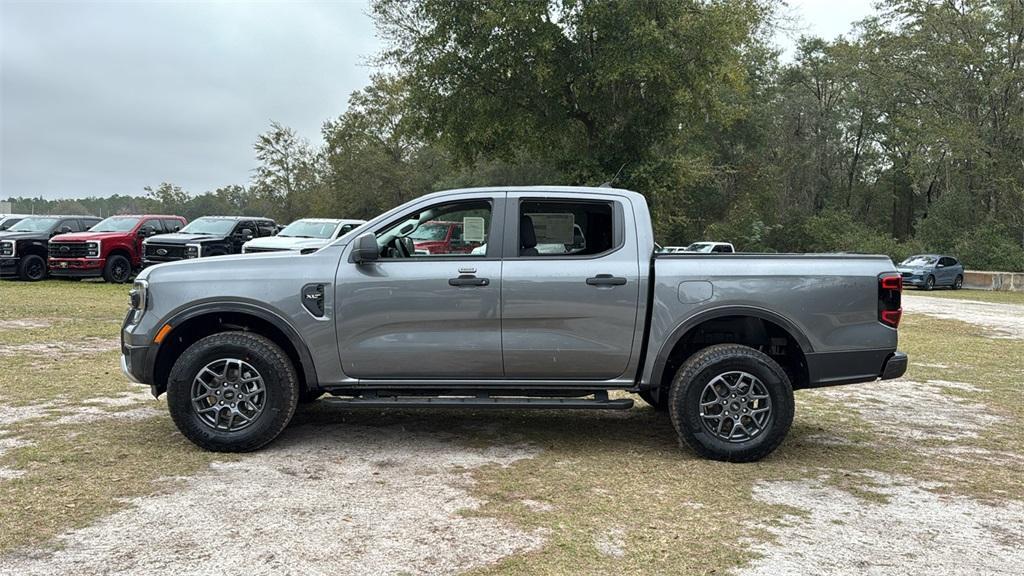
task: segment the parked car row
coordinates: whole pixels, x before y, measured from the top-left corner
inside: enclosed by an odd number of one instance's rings
[[[0,216],[0,277],[36,281],[48,276],[74,278],[102,277],[107,282],[124,283],[146,266],[179,260],[222,255],[290,250],[307,253],[318,249],[363,223],[361,219],[301,219],[282,229],[270,218],[239,216],[212,216],[199,218],[190,223],[184,217],[172,215],[120,215],[102,219],[91,216]]]

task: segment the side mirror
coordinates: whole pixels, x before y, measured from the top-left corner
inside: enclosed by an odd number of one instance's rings
[[[241,230],[241,235],[243,240],[247,241],[253,239],[254,235],[252,230],[247,228]]]
[[[138,233],[139,236],[145,238],[153,235],[154,229],[148,226],[141,228]]]
[[[353,250],[351,251],[350,261],[358,264],[368,262],[372,262],[378,260],[380,256],[380,250],[377,244],[376,238],[373,233],[367,233],[356,238]]]
[[[65,234],[70,233],[72,232],[72,228],[70,226],[64,225],[65,226],[61,226],[60,231],[61,234]]]
[[[936,265],[936,268],[944,268],[945,266],[946,265],[940,263]]]

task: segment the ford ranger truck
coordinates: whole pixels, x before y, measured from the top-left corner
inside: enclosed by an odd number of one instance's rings
[[[48,273],[48,243],[50,239],[59,234],[78,232],[86,230],[99,222],[100,218],[89,216],[62,216],[48,215],[25,217],[6,230],[0,233],[0,277],[9,278],[17,278],[28,281],[37,281],[45,279]]]
[[[122,332],[122,368],[132,380],[149,385],[154,396],[166,393],[170,415],[182,433],[199,446],[214,451],[250,451],[269,443],[287,426],[298,404],[329,395],[326,401],[349,407],[425,407],[587,409],[629,409],[634,399],[612,391],[633,392],[670,417],[679,441],[704,457],[735,462],[759,460],[781,444],[794,418],[794,390],[893,379],[905,373],[908,357],[897,349],[897,329],[901,316],[901,279],[888,257],[864,255],[656,254],[648,206],[642,194],[619,189],[542,186],[465,189],[428,194],[378,216],[315,253],[298,258],[288,254],[262,254],[180,262],[144,270],[134,284]],[[483,253],[417,251],[414,237],[421,224],[460,221],[465,241],[488,246]],[[563,252],[540,253],[538,244],[566,246]],[[586,242],[574,242],[575,226],[580,227]]]
[[[105,219],[85,232],[57,235],[49,241],[49,270],[51,276],[75,278],[101,277],[108,283],[124,283],[130,280],[133,274],[142,268],[142,246],[145,239],[151,236],[178,231],[188,223],[182,216],[161,215],[118,215]]]
[[[143,244],[143,266],[188,259],[235,254],[241,254],[243,245],[254,238],[271,236],[277,233],[278,229],[275,221],[265,218],[234,216],[209,216],[196,219],[177,233],[157,235],[146,239]]]
[[[295,251],[305,254],[319,249],[358,226],[366,222],[363,220],[308,218],[294,221],[279,232],[274,236],[256,238],[245,243],[242,247],[242,253],[272,252],[279,251]]]

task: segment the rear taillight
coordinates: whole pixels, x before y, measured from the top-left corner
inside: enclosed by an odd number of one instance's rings
[[[902,315],[901,299],[902,287],[902,276],[896,273],[887,273],[879,276],[878,301],[878,320],[885,325],[897,328],[900,322]]]

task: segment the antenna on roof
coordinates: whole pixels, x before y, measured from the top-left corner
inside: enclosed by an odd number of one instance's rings
[[[612,188],[615,181],[617,181],[622,171],[628,163],[628,162],[622,164],[616,173],[612,178],[612,179],[601,184],[599,187],[604,188]]]

